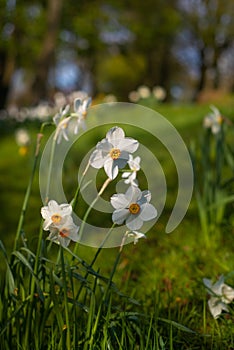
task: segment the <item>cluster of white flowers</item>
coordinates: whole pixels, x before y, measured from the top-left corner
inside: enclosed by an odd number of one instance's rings
[[[59,204],[54,200],[50,200],[47,206],[43,206],[41,209],[41,214],[44,220],[43,229],[46,231],[50,231],[48,238],[49,239],[67,248],[71,240],[77,242],[78,240],[78,233],[79,227],[75,225],[71,216],[72,212],[72,206],[69,204]]]
[[[144,85],[142,85],[138,87],[137,90],[131,91],[128,96],[129,100],[134,103],[138,102],[139,100],[148,98],[152,96],[153,97],[158,101],[160,102],[166,99],[166,92],[164,88],[160,86],[155,86],[152,88],[152,92],[151,90],[148,86]]]
[[[149,190],[141,191],[138,186],[138,183],[136,179],[136,174],[140,169],[140,157],[133,158],[132,153],[136,151],[139,145],[139,142],[132,138],[126,137],[122,128],[115,126],[108,131],[105,138],[98,143],[89,160],[91,166],[98,169],[103,167],[108,177],[112,180],[116,178],[120,169],[124,168],[128,163],[130,171],[122,173],[122,177],[126,179],[125,183],[130,185],[126,192],[115,194],[111,197],[110,201],[115,210],[112,215],[112,221],[116,224],[122,225],[124,222],[130,231],[127,231],[129,237],[135,236],[134,243],[136,243],[138,239],[145,236],[144,234],[137,231],[141,228],[144,222],[154,219],[157,215],[157,211],[152,204],[149,203],[151,199],[151,194]]]
[[[220,133],[222,127],[223,121],[224,120],[223,117],[220,112],[215,106],[211,105],[210,107],[212,111],[213,112],[207,115],[206,115],[203,121],[203,125],[205,129],[210,129],[212,133],[212,134],[216,135],[216,134]]]
[[[215,319],[219,317],[221,315],[222,311],[224,311],[228,312],[228,308],[227,304],[231,303],[234,299],[234,289],[228,285],[224,283],[224,277],[225,276],[221,275],[218,281],[214,284],[212,284],[211,280],[205,278],[204,277],[203,282],[209,293],[211,297],[208,301],[208,303],[209,309],[212,315]]]
[[[144,222],[154,219],[157,215],[157,211],[153,205],[149,203],[151,199],[151,194],[149,190],[141,191],[138,186],[137,173],[140,169],[140,157],[133,158],[132,154],[138,149],[139,142],[132,138],[126,137],[122,128],[115,126],[108,131],[105,138],[100,141],[96,146],[89,159],[89,164],[96,169],[104,169],[110,181],[116,178],[119,174],[119,170],[128,165],[129,169],[124,171],[122,175],[125,183],[129,186],[125,193],[119,193],[115,194],[111,197],[110,202],[114,209],[112,216],[113,223],[120,225],[125,224],[127,228],[124,237],[134,237],[134,244],[141,238],[146,236],[142,233],[137,231],[142,227]],[[71,216],[72,212],[72,208],[70,204],[59,204],[54,200],[50,200],[47,206],[42,207],[41,214],[45,221],[43,227],[45,231],[50,231],[49,239],[67,247],[71,240],[78,241],[78,228],[74,223]],[[56,128],[54,139],[59,144],[62,139],[69,140],[68,127],[71,119],[75,117],[76,123],[73,131],[76,135],[81,125],[84,129],[85,118],[87,114],[87,110],[91,102],[91,98],[83,100],[75,99],[74,104],[74,112],[70,113],[70,106],[68,105],[61,109],[53,118]]]
[[[53,100],[49,101],[44,100],[34,106],[22,107],[18,107],[17,104],[13,103],[6,108],[8,109],[0,110],[0,120],[7,120],[12,119],[18,122],[23,122],[27,120],[38,120],[42,122],[48,121],[52,115],[56,114],[63,106],[68,104],[72,104],[75,99],[78,99],[82,101],[87,99],[88,97],[87,93],[83,91],[75,91],[69,94],[65,94],[61,92],[56,92],[53,97]]]
[[[74,135],[78,133],[80,126],[84,129],[86,128],[85,119],[87,115],[87,111],[89,107],[91,104],[92,99],[89,97],[83,100],[79,98],[75,99],[74,102],[73,106],[74,111],[70,113],[70,106],[68,103],[65,107],[61,107],[59,112],[54,116],[53,120],[56,126],[56,130],[54,138],[57,142],[58,143],[60,143],[63,137],[67,142],[69,140],[68,133],[68,128],[70,123],[72,119],[76,119],[76,124],[74,130]]]

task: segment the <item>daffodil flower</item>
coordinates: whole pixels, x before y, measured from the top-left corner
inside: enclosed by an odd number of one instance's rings
[[[58,125],[55,134],[54,138],[57,142],[59,144],[63,138],[67,141],[69,141],[68,132],[68,128],[69,124],[71,121],[71,116],[69,116],[64,119],[63,118],[59,124]]]
[[[43,229],[46,230],[50,230],[50,225],[58,226],[62,224],[66,221],[67,217],[71,215],[72,211],[72,206],[69,204],[59,204],[54,200],[49,200],[48,205],[41,208],[41,214],[44,220]]]
[[[69,244],[71,240],[77,242],[78,240],[78,233],[79,227],[75,225],[71,216],[67,216],[65,221],[61,224],[55,224],[57,225],[52,224],[49,228],[50,232],[48,239],[62,245],[63,247],[67,247]]]
[[[139,239],[144,238],[146,238],[145,234],[142,233],[134,230],[135,231],[128,231],[126,232],[128,237],[134,237],[134,244],[136,244],[137,243]]]
[[[137,150],[139,143],[132,138],[125,137],[125,134],[122,128],[115,126],[108,131],[105,138],[97,144],[96,148],[90,157],[90,165],[95,168],[99,169],[103,167],[107,175],[111,180],[117,177],[119,169],[122,169],[127,163],[129,159],[129,155]]]
[[[214,106],[210,106],[211,110],[212,108],[213,113],[208,114],[204,119],[203,124],[204,128],[209,129],[211,129],[211,131],[214,135],[219,133],[221,131],[221,127],[223,122],[223,118],[219,110]]]
[[[227,304],[231,303],[234,299],[234,289],[226,284],[224,282],[224,277],[222,274],[218,281],[214,284],[211,283],[211,280],[205,278],[204,277],[203,282],[208,291],[208,292],[211,296],[208,302],[209,309],[212,315],[215,319],[219,317],[223,310],[228,312],[228,309]]]
[[[88,98],[84,100],[82,100],[78,98],[74,100],[74,113],[71,114],[72,117],[76,117],[77,118],[76,125],[74,130],[74,134],[77,134],[79,130],[79,129],[81,126],[84,131],[86,128],[85,120],[87,115],[87,111],[92,101],[91,97]]]
[[[65,118],[65,115],[66,117],[69,111],[70,107],[68,104],[64,107],[60,108],[59,112],[53,117],[53,120],[56,126],[60,125],[59,124],[62,120],[63,119]]]
[[[124,182],[133,186],[138,186],[138,183],[136,179],[137,171],[141,170],[140,169],[140,161],[141,159],[138,155],[134,160],[133,157],[130,153],[129,158],[128,164],[129,166],[131,171],[124,172],[121,177],[126,179]]]
[[[111,204],[115,209],[112,215],[112,221],[117,224],[121,224],[125,221],[126,225],[130,230],[135,231],[141,228],[144,222],[145,221],[149,221],[157,216],[157,211],[153,205],[149,203],[151,199],[151,194],[149,190],[141,191],[138,187],[130,186],[125,194],[114,194],[111,198]]]

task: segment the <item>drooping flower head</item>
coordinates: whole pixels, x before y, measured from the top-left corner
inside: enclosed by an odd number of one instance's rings
[[[125,221],[126,225],[130,230],[135,231],[141,228],[144,222],[153,219],[157,216],[157,211],[153,205],[149,203],[151,199],[151,194],[149,190],[141,191],[138,187],[130,186],[125,194],[120,193],[118,194],[114,194],[111,198],[111,204],[115,209],[112,215],[113,222],[117,224],[121,224]]]
[[[55,243],[60,244],[64,247],[68,246],[71,240],[75,242],[79,241],[78,240],[78,233],[79,227],[75,225],[71,216],[67,216],[64,222],[55,225],[55,224],[50,225],[49,229],[50,231],[50,235],[49,233],[48,239],[55,242]]]
[[[122,178],[125,178],[125,183],[128,184],[135,186],[138,186],[138,183],[136,179],[137,171],[141,170],[140,169],[140,163],[141,159],[138,155],[134,160],[133,157],[130,153],[129,158],[128,164],[129,166],[131,171],[127,171],[122,174]]]
[[[127,231],[127,236],[129,237],[133,237],[134,239],[134,244],[136,244],[137,243],[139,239],[144,238],[146,238],[145,234],[142,233],[137,231]]]
[[[65,106],[60,108],[59,112],[55,114],[55,117],[54,115],[53,120],[56,126],[58,126],[61,121],[65,118],[66,118],[70,108],[70,107],[68,104],[66,105]]]
[[[211,113],[206,116],[205,117],[203,123],[204,128],[209,129],[211,129],[211,131],[213,134],[217,134],[221,131],[221,127],[223,123],[223,117],[218,109],[214,106],[210,106],[212,113]]]
[[[67,217],[71,215],[72,211],[72,206],[69,204],[59,204],[54,200],[49,200],[48,205],[41,208],[41,214],[44,220],[43,229],[46,230],[50,230],[50,225],[52,225],[57,226],[62,224],[66,221]]]
[[[234,289],[226,284],[224,282],[224,277],[222,274],[219,279],[216,283],[212,284],[210,280],[205,278],[204,277],[203,282],[208,291],[208,292],[211,296],[208,302],[209,309],[211,313],[214,318],[218,318],[222,312],[224,309],[224,311],[228,311],[228,309],[227,304],[231,303],[234,299]]]
[[[73,113],[70,115],[77,118],[76,123],[75,129],[74,130],[74,134],[77,134],[79,130],[80,127],[82,127],[84,131],[86,127],[85,121],[88,111],[89,106],[90,106],[92,101],[91,97],[85,98],[87,99],[82,100],[79,98],[75,99],[74,102],[74,113]]]
[[[95,168],[99,169],[103,167],[107,175],[111,180],[117,177],[119,169],[122,169],[127,163],[129,159],[129,155],[137,150],[139,145],[138,141],[134,140],[133,138],[125,137],[125,134],[122,128],[115,126],[108,131],[105,138],[97,144],[96,148],[90,157],[90,165]]]

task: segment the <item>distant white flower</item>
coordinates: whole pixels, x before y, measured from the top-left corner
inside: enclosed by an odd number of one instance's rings
[[[71,120],[71,117],[68,116],[68,114],[70,107],[69,105],[64,106],[66,107],[60,108],[60,109],[58,113],[53,117],[53,120],[56,126],[55,137],[54,135],[54,140],[56,140],[58,144],[60,143],[62,138],[63,138],[67,141],[69,140],[68,135],[68,126]]]
[[[130,230],[134,231],[140,229],[142,226],[144,221],[149,221],[157,216],[157,211],[153,205],[149,203],[151,199],[151,195],[150,191],[146,190],[142,192],[138,187],[130,186],[125,194],[114,194],[110,200],[112,205],[115,209],[112,215],[113,222],[117,224],[121,224],[125,221],[126,225]]]
[[[29,134],[27,130],[23,128],[19,128],[21,129],[16,130],[15,135],[16,143],[20,146],[27,146],[30,142],[30,138]]]
[[[50,225],[49,229],[50,231],[50,235],[49,233],[48,239],[62,245],[63,247],[67,247],[69,244],[71,240],[77,242],[78,240],[78,233],[79,227],[75,225],[71,216],[68,216],[64,222],[63,223],[54,225],[55,224]]]
[[[81,126],[83,128],[83,131],[86,127],[85,121],[88,111],[89,106],[91,105],[92,100],[90,97],[82,101],[80,98],[75,99],[74,102],[74,113],[71,114],[72,117],[76,117],[77,118],[76,125],[74,130],[74,134],[77,134]]]
[[[222,274],[218,281],[214,284],[211,283],[211,280],[205,278],[204,277],[203,282],[207,289],[209,294],[211,295],[210,299],[208,301],[209,310],[214,318],[218,318],[222,312],[222,310],[227,311],[228,311],[228,309],[227,304],[231,303],[233,301],[234,297],[234,289],[224,283],[224,277]]]
[[[95,168],[99,169],[103,167],[107,175],[110,179],[114,179],[118,174],[119,169],[121,169],[128,163],[130,153],[132,153],[136,151],[139,145],[138,141],[137,141],[132,138],[125,137],[124,131],[119,127],[115,126],[108,131],[105,138],[96,145],[96,148],[90,157],[90,165]]]
[[[116,96],[112,94],[109,94],[105,96],[103,100],[103,102],[108,103],[118,102],[117,101],[117,97]]]
[[[61,121],[65,118],[65,115],[66,117],[69,111],[70,107],[68,104],[65,106],[60,108],[59,112],[55,114],[55,117],[54,115],[53,120],[56,126],[58,126]]]
[[[210,107],[213,112],[204,117],[203,124],[204,128],[211,129],[211,131],[213,134],[217,134],[221,131],[221,127],[223,122],[223,118],[219,110],[214,106],[210,106]]]
[[[71,116],[62,119],[60,123],[58,125],[56,129],[54,138],[57,142],[59,144],[63,138],[67,141],[69,141],[68,132],[68,128],[69,124],[71,121]]]
[[[50,225],[60,225],[64,223],[66,221],[67,217],[71,215],[72,211],[72,206],[69,204],[58,204],[55,200],[51,200],[48,202],[48,206],[45,206],[41,208],[41,214],[43,218],[45,221],[43,225],[44,230],[49,230]]]
[[[140,97],[140,98],[144,99],[150,97],[151,93],[151,92],[149,88],[150,87],[144,86],[146,85],[142,85],[138,87],[137,92],[139,93]]]
[[[137,243],[139,239],[144,238],[146,238],[145,234],[142,233],[137,231],[128,231],[126,232],[128,237],[134,237],[134,244],[136,244]]]
[[[138,155],[134,160],[133,157],[130,153],[129,157],[129,161],[128,162],[131,172],[130,171],[124,172],[121,177],[127,179],[124,181],[126,184],[130,184],[134,186],[138,186],[138,184],[136,179],[137,171],[141,170],[140,169],[140,163],[141,159]]]
[[[152,91],[155,98],[159,101],[163,101],[166,97],[166,92],[164,88],[160,86],[155,86]]]
[[[140,96],[139,92],[135,91],[131,91],[128,96],[128,97],[130,101],[135,103],[139,101],[140,97]]]

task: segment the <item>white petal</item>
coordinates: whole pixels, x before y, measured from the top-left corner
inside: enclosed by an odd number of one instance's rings
[[[79,112],[79,109],[82,103],[81,99],[79,98],[78,98],[74,100],[74,110],[75,112]]]
[[[209,291],[212,287],[212,284],[210,279],[204,278],[203,277],[203,282],[205,286],[208,290],[208,293]]]
[[[71,205],[66,203],[67,204],[61,204],[60,206],[62,213],[63,216],[67,216],[71,215],[72,211],[72,207]]]
[[[122,178],[128,178],[131,174],[131,172],[126,172],[122,173]]]
[[[138,141],[133,139],[134,138],[124,138],[124,140],[120,140],[116,147],[120,149],[120,151],[125,151],[129,153],[132,153],[136,151],[139,145],[139,143]]]
[[[49,218],[50,219],[46,219],[43,224],[43,229],[46,231],[50,230],[50,225],[52,224],[52,220]]]
[[[222,301],[228,303],[232,302],[234,298],[234,289],[229,286],[225,284],[224,283],[222,290],[222,292],[223,296]]]
[[[141,210],[139,215],[143,221],[147,221],[152,219],[156,217],[157,215],[157,211],[153,205],[146,203],[148,204],[144,204],[141,206]]]
[[[127,207],[129,203],[125,196],[125,194],[115,194],[111,197],[110,201],[112,206],[116,209],[120,209],[125,208]]]
[[[121,224],[125,221],[129,214],[129,210],[127,209],[118,209],[114,211],[112,215],[112,221],[117,224]]]
[[[87,98],[85,101],[84,99],[83,105],[84,103],[84,108],[86,111],[91,104],[92,100],[92,98],[91,97]]]
[[[114,160],[110,158],[106,160],[104,164],[104,169],[107,175],[110,179],[115,179],[117,177],[118,173],[118,165],[113,161]]]
[[[129,202],[129,204],[132,203],[136,203],[141,196],[141,191],[138,187],[130,186],[126,192],[125,195]]]
[[[58,203],[54,200],[50,200],[48,203],[48,208],[50,212],[54,213],[60,211],[60,207]]]
[[[131,215],[127,218],[126,223],[126,225],[129,229],[135,231],[133,230],[137,230],[141,228],[143,224],[143,222],[141,218],[139,217],[141,216]]]
[[[222,310],[227,311],[228,311],[228,309],[227,305],[219,301],[218,298],[212,297],[211,297],[208,302],[208,305],[211,313],[214,318],[218,318],[219,316],[222,312]]]
[[[90,158],[90,165],[95,168],[98,169],[102,168],[103,167],[106,160],[107,159],[103,157],[103,155],[102,151],[96,149],[91,155]]]
[[[116,126],[112,128],[107,132],[106,137],[110,143],[112,143],[115,148],[116,146],[116,145],[124,139],[125,134],[122,128]]]

